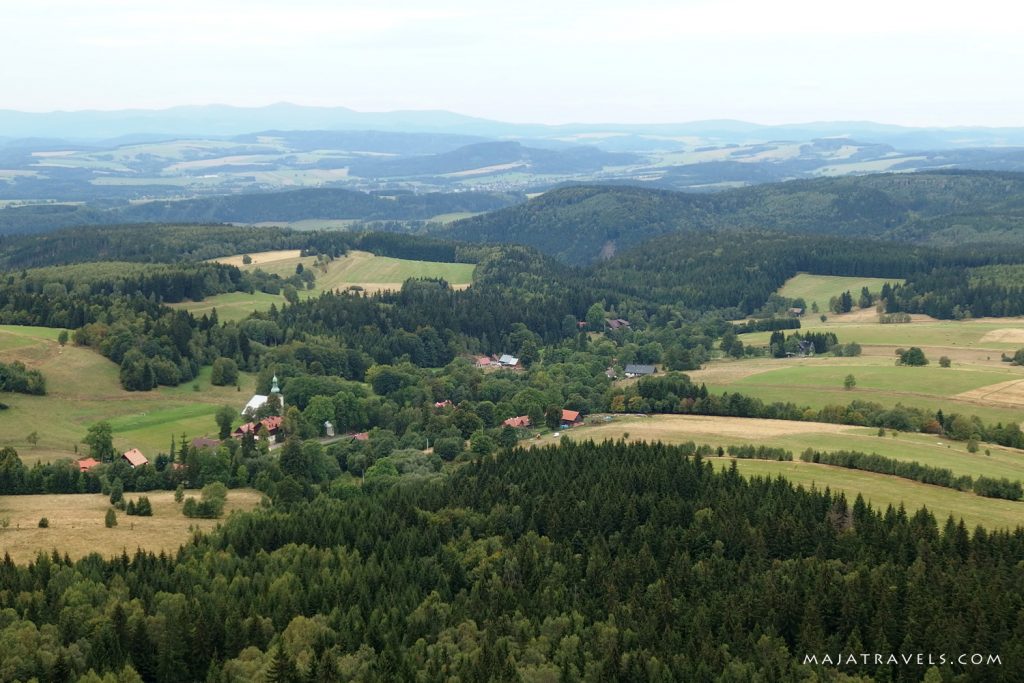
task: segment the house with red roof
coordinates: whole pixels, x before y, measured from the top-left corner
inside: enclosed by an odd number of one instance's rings
[[[581,425],[583,422],[582,418],[579,412],[565,409],[563,409],[561,419],[561,429],[567,429],[574,426]]]
[[[503,425],[509,426],[515,428],[528,428],[532,425],[529,416],[524,415],[522,416],[512,417],[503,421]]]
[[[77,461],[77,465],[79,469],[79,472],[86,472],[95,467],[101,464],[101,462],[90,457],[88,458],[84,458]]]
[[[130,464],[133,469],[150,463],[149,461],[139,449],[133,448],[122,455],[123,458]]]
[[[357,441],[368,441],[369,437],[368,432],[357,433],[352,435],[352,438]]]
[[[246,423],[235,429],[233,433],[234,437],[239,438],[251,432],[257,436],[261,428],[265,427],[269,435],[273,437],[279,433],[283,422],[283,418],[279,416],[273,416],[264,418],[257,423],[253,422]]]
[[[434,409],[442,409],[453,405],[451,401],[446,399],[446,400],[434,403]]]

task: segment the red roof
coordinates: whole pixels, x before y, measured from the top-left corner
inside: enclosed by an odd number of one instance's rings
[[[268,432],[273,432],[281,427],[283,421],[283,417],[279,416],[266,417],[260,421],[261,425],[267,428]]]
[[[563,409],[562,414],[562,421],[571,423],[579,421],[580,417],[580,413],[578,411],[574,411]]]
[[[438,408],[442,408],[447,407],[452,405],[452,402],[449,400],[443,400],[445,401],[435,402],[433,407]]]
[[[85,472],[96,466],[101,464],[100,462],[90,457],[76,461],[80,472]]]
[[[260,427],[266,427],[267,431],[271,434],[280,429],[283,422],[283,418],[279,416],[263,418],[259,423]],[[258,432],[259,430],[256,423],[251,422],[243,424],[234,431],[235,435],[243,435],[250,432]]]
[[[353,434],[353,438],[358,441],[367,441],[369,437],[367,432],[360,433]]]
[[[123,457],[131,464],[133,468],[148,464],[149,462],[147,458],[137,449],[133,448],[123,454]]]
[[[529,416],[520,416],[509,418],[503,421],[503,424],[515,428],[520,428],[529,427],[531,423]]]

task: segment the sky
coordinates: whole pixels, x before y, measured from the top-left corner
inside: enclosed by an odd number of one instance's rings
[[[865,120],[916,126],[1024,126],[1024,40],[1019,39],[1024,11],[1006,0],[756,0],[592,1],[564,0],[468,1],[227,0],[0,0],[0,108],[28,111],[141,108],[217,103],[251,107],[280,102],[380,111],[403,109],[441,109],[503,121],[549,123],[586,122],[656,123],[728,118],[768,124],[834,120]]]

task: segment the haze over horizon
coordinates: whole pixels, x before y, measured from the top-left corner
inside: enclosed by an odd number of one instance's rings
[[[286,8],[268,0],[209,2],[182,0],[172,10],[162,3],[98,0],[86,6],[68,0],[18,1],[6,4],[10,15],[0,27],[0,60],[19,67],[6,75],[0,109],[34,112],[164,108],[213,102],[249,108],[285,101],[307,106],[344,106],[358,111],[441,110],[510,123],[669,123],[729,119],[772,125],[819,121],[869,121],[916,127],[1021,126],[1024,95],[1010,79],[1024,67],[1024,46],[1015,34],[1017,9],[1002,0],[978,0],[967,13],[959,3],[910,0],[896,4],[873,0],[821,4],[802,0],[782,0],[769,6],[750,0],[665,2],[645,1],[626,9],[608,1],[549,3],[527,0],[505,14],[461,0],[442,0],[429,8],[404,0],[379,8],[314,0],[299,0]]]

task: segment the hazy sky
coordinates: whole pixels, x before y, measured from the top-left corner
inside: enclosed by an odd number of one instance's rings
[[[766,123],[847,119],[918,125],[1024,125],[1024,13],[1016,3],[998,0],[727,0],[621,1],[507,0],[501,3],[455,0],[354,2],[319,0],[0,0],[0,108],[29,110],[147,108],[213,103],[259,105],[282,101],[313,105],[340,105],[366,111],[436,108],[515,122],[674,122],[713,118],[734,118]]]

